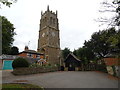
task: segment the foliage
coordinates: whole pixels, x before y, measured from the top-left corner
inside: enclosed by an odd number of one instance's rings
[[[5,0],[0,0],[0,3],[1,3],[7,6],[10,7],[13,3],[17,1],[18,0],[9,0],[11,1]],[[0,8],[1,6],[1,4],[0,4]]]
[[[117,45],[120,43],[118,40],[119,39],[115,36],[117,35],[118,37],[118,32],[119,31],[115,30],[115,28],[109,28],[111,29],[104,30],[97,32],[93,33],[93,35],[92,35],[90,40],[84,43],[85,47],[93,48],[92,49],[92,50],[96,56],[96,57],[101,58],[102,58],[106,55],[113,52],[114,51],[116,51],[120,49]]]
[[[25,67],[29,67],[29,62],[25,59],[20,57],[18,58],[17,58],[13,61],[12,66],[15,70],[15,68]]]
[[[64,48],[66,49],[62,50],[62,55],[65,60],[66,58],[70,52],[71,52],[69,48]]]
[[[78,48],[78,49],[73,51],[73,54],[77,56],[77,58],[78,58],[83,61],[84,64],[86,64],[90,62],[92,60],[94,60],[95,56],[91,49],[91,48],[83,46],[84,47]]]
[[[114,65],[112,66],[113,72],[113,76],[117,76],[116,69]]]
[[[73,53],[76,57],[78,54],[78,50],[76,50],[74,49]]]
[[[38,89],[39,87],[39,90],[44,90],[44,89],[36,85],[28,84],[12,84],[8,83],[10,84],[2,84],[2,90],[9,90],[7,89],[12,90],[12,89],[16,90],[20,90],[18,89],[22,90],[26,90],[27,87],[27,90],[31,90],[37,88]]]
[[[85,39],[84,46],[80,48],[78,48],[78,49],[73,51],[73,54],[77,56],[77,58],[78,58],[83,61],[84,64],[87,64],[91,61],[96,60],[96,58],[92,48],[91,49],[91,45],[92,47],[91,42],[87,41],[89,42],[88,44],[86,40]],[[87,45],[86,46],[86,44],[87,44]]]
[[[18,47],[14,46],[10,49],[10,55],[18,55],[19,51]]]
[[[36,63],[31,64],[29,67],[42,67],[40,68],[44,67]]]
[[[46,68],[52,68],[57,67],[59,66],[56,66],[49,64],[42,65],[42,66],[36,63],[31,64],[29,67],[33,67],[37,68],[37,67],[46,69],[44,68],[48,69]]]
[[[113,0],[113,2],[108,2],[108,0],[106,0],[101,3],[103,5],[103,9],[99,11],[103,13],[108,12],[111,14],[114,14],[114,16],[109,18],[106,17],[108,16],[104,17],[99,18],[99,21],[103,23],[101,24],[108,24],[108,26],[113,26],[111,27],[115,26],[119,26],[120,24],[120,0]]]
[[[9,21],[7,20],[8,19],[3,16],[0,16],[0,19],[2,19],[2,53],[5,54],[9,54],[10,50],[11,47],[14,40],[13,36],[17,33],[14,32],[14,28],[15,29],[13,24]]]
[[[120,26],[120,0],[114,0],[113,3],[114,4],[118,5],[117,6],[116,11],[117,15],[115,21],[117,26]]]
[[[73,51],[73,54],[77,56],[80,60],[82,60],[84,64],[88,64],[91,61],[96,62],[97,58],[98,59],[104,58],[107,54],[115,53],[114,54],[118,55],[119,58],[120,54],[119,56],[120,46],[120,30],[117,30],[113,27],[105,30],[103,30],[93,33],[91,36],[91,39],[87,41],[84,42],[84,46]]]

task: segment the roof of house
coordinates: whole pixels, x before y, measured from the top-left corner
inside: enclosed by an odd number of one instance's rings
[[[20,56],[14,55],[2,55],[1,54],[0,59],[7,60],[12,60],[19,57]]]
[[[44,55],[40,53],[35,51],[36,50],[26,50],[24,51],[19,53],[19,54],[24,53],[28,53],[33,54]]]

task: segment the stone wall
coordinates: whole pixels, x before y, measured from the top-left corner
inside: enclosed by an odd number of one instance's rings
[[[15,75],[24,75],[33,74],[42,73],[51,72],[58,71],[58,67],[51,68],[47,68],[35,67],[37,68],[33,67],[28,67],[30,68],[20,68],[14,69],[12,73]]]

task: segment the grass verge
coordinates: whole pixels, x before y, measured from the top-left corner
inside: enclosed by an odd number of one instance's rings
[[[43,88],[36,85],[28,84],[15,84],[9,83],[11,84],[2,84],[2,90],[45,90]]]

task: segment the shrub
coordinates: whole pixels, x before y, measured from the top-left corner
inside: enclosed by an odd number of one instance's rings
[[[116,76],[116,69],[114,64],[112,67],[114,75],[113,73],[113,76]]]
[[[13,69],[23,67],[29,67],[29,63],[26,59],[19,57],[20,58],[16,58],[13,62],[12,65]]]
[[[29,66],[30,67],[36,67],[34,68],[38,67],[42,67],[40,68],[44,67],[38,64],[34,63]]]

